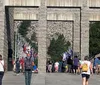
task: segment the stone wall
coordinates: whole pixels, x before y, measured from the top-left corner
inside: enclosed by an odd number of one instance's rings
[[[5,20],[5,11],[4,6],[31,6],[33,7],[29,9],[27,8],[28,7],[24,8],[24,11],[22,11],[23,9],[19,10],[19,8],[16,8],[14,12],[17,15],[13,18],[17,20],[21,19],[34,20],[38,20],[37,32],[38,46],[39,63],[39,67],[42,72],[45,72],[46,61],[47,45],[47,37],[51,36],[51,34],[47,33],[49,27],[52,31],[53,27],[53,26],[48,25],[55,22],[48,22],[48,20],[55,20],[70,21],[70,19],[73,23],[74,30],[71,31],[73,31],[72,34],[69,31],[69,35],[70,34],[74,36],[72,38],[74,51],[76,51],[80,53],[81,54],[81,58],[83,59],[85,55],[89,55],[89,21],[100,21],[100,0],[52,0],[22,0],[17,1],[15,0],[6,0],[6,3],[4,3],[4,0],[1,0],[0,3],[0,18],[1,16],[0,23],[0,52],[3,56],[7,56],[5,52],[7,52],[7,41],[4,39],[8,38],[6,37]],[[13,28],[13,26],[11,25],[13,22],[14,21],[10,20],[10,24],[11,28],[12,30]],[[12,19],[12,14],[10,14],[11,19]],[[11,35],[13,35],[13,30],[12,31]],[[58,22],[56,22],[56,25],[58,25]],[[58,27],[60,30],[61,26]],[[34,13],[33,11],[34,8]],[[62,23],[61,21],[60,23]],[[63,26],[65,25],[61,25]],[[13,40],[13,37],[12,38]]]
[[[72,34],[73,30],[73,22],[61,21],[48,21],[47,24],[47,48],[49,46],[50,42],[50,40],[54,37],[56,36],[54,36],[56,32],[57,33],[63,34],[67,42],[68,41],[72,44],[73,39],[72,41],[73,37],[72,39],[73,36],[73,32]]]
[[[8,70],[11,71],[12,69],[12,58],[14,55],[14,31],[13,26],[14,28],[13,24],[14,26],[13,20],[14,22],[13,13],[13,8],[6,7],[5,11],[7,12],[5,12],[6,16],[6,23],[7,35],[8,49],[5,49],[9,52],[8,53],[6,57],[8,58],[7,63],[8,61]]]
[[[33,9],[33,7],[25,8],[20,7],[20,9],[16,7],[14,9],[14,19],[17,20],[38,20],[39,7],[38,9],[38,7],[34,7]]]
[[[73,33],[72,33],[74,29],[73,26],[73,22],[71,21],[47,21],[47,27],[46,31],[47,29],[46,33],[47,43],[46,41],[47,48],[49,46],[50,42],[50,41],[55,35],[55,33],[58,33],[63,34],[66,40],[66,41],[70,41],[72,45],[73,43]],[[34,31],[36,34],[36,38],[38,38],[38,34],[37,36],[38,32],[38,21],[31,21],[31,24],[29,28],[28,27],[29,30],[27,35],[26,35],[30,40],[31,38],[31,37]],[[18,29],[17,27],[20,25],[21,21],[15,21],[15,27],[13,28]],[[41,44],[43,44],[42,41]],[[42,34],[41,36],[43,36]]]
[[[5,10],[3,0],[0,0],[0,53],[3,57],[5,61],[6,64],[7,62],[7,56],[8,50],[7,50],[8,48],[7,43],[8,45],[7,38],[7,32],[6,34],[7,31],[5,27],[6,27],[5,16]]]
[[[30,27],[28,27],[28,31],[26,37],[30,39],[31,39],[32,34],[35,32],[36,34],[36,39],[37,37],[38,24],[38,21],[31,21]],[[19,30],[18,29],[22,21],[14,21],[14,30],[15,32]]]
[[[14,8],[9,8],[9,14],[10,26],[10,32],[11,42],[11,46],[12,50],[14,50],[14,15],[13,17],[14,12]],[[14,53],[15,52],[13,52],[13,53]]]
[[[52,0],[54,1],[50,0],[46,0],[46,4],[44,5],[49,6],[72,6],[77,7],[75,6],[81,7],[83,3],[83,0]],[[5,5],[16,6],[40,6],[41,5],[41,1],[43,0],[16,0],[18,1],[14,0],[3,0],[5,1]],[[87,0],[87,5],[91,7],[99,7],[100,5],[100,0]]]
[[[88,55],[89,57],[89,11],[88,13],[89,9],[88,4],[87,5],[87,0],[84,0],[83,3],[82,7],[80,8],[82,9],[81,12],[81,58],[83,61],[84,57],[84,56]]]
[[[38,24],[38,21],[31,21],[31,24],[29,28],[28,27],[29,30],[27,35],[26,35],[30,40],[32,35],[35,31],[36,34],[36,39],[37,37]]]

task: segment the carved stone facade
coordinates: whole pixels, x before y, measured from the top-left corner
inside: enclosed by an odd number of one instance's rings
[[[5,50],[7,53],[7,46],[6,49],[4,43],[7,45],[8,42],[4,39],[6,34],[5,23],[5,6],[9,7],[9,6],[14,8],[14,11],[13,16],[14,20],[35,20],[38,22],[37,33],[38,43],[38,47],[39,65],[39,70],[40,68],[41,72],[45,72],[46,67],[47,42],[47,35],[48,37],[52,35],[52,30],[55,28],[59,28],[54,31],[57,31],[61,29],[62,27],[61,32],[64,32],[62,31],[68,28],[63,26],[69,26],[68,27],[70,30],[68,34],[67,31],[64,31],[67,34],[64,36],[67,36],[69,40],[73,42],[73,49],[74,51],[79,53],[81,57],[81,59],[83,59],[85,55],[89,55],[89,22],[92,21],[100,21],[100,0],[4,0],[0,0],[0,18],[1,16],[0,23],[0,49],[1,47],[0,54],[1,54],[5,56]],[[48,30],[51,29],[51,31]],[[68,25],[66,24],[69,23]],[[11,28],[13,29],[12,26]],[[54,25],[51,25],[52,24]],[[68,37],[69,36],[71,37]]]

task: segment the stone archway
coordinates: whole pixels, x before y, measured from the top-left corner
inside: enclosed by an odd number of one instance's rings
[[[3,56],[6,61],[7,64],[8,56],[7,58],[8,51],[8,47],[7,34],[6,24],[5,13],[6,12],[5,6],[16,7],[21,8],[21,10],[16,10],[16,12],[11,8],[7,11],[11,11],[9,16],[10,16],[9,18],[9,22],[7,22],[10,26],[7,27],[13,29],[13,25],[12,27],[10,23],[12,23],[14,19],[25,19],[29,19],[38,20],[39,27],[38,28],[38,48],[39,64],[39,68],[41,72],[45,72],[46,70],[46,52],[47,54],[46,40],[47,20],[62,20],[64,21],[69,20],[67,21],[72,20],[74,23],[74,42],[73,40],[74,46],[74,51],[79,52],[82,59],[83,59],[85,55],[89,55],[89,21],[100,21],[100,7],[98,4],[100,1],[98,0],[97,0],[94,2],[91,0],[70,0],[66,0],[58,1],[55,4],[56,0],[52,1],[52,2],[49,0],[29,0],[31,1],[25,0],[19,0],[19,2],[15,0],[5,0],[7,1],[1,0],[0,5],[0,18],[1,16],[0,23],[0,49],[1,47],[0,54],[4,55]],[[32,13],[32,9],[36,10],[37,12],[36,14]],[[14,18],[12,19],[10,19],[10,18]],[[9,32],[8,32],[8,33],[12,34]],[[12,53],[10,49],[9,50]],[[29,2],[24,2],[27,1]],[[13,13],[14,11],[14,15]],[[11,39],[13,39],[12,37]],[[24,8],[26,9],[23,9]],[[13,15],[15,16],[12,16]]]

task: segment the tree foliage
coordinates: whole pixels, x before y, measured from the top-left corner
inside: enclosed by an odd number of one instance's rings
[[[34,31],[31,37],[32,42],[33,41],[37,41],[36,34]]]
[[[93,22],[91,23],[90,24],[90,28],[89,33],[90,37],[89,38],[90,40],[89,41],[90,47],[89,48],[90,56],[94,56],[99,53],[100,53],[100,22]]]
[[[60,60],[63,52],[67,51],[69,46],[71,45],[69,41],[66,42],[65,38],[64,38],[63,34],[58,34],[58,35],[57,39],[53,38],[52,39],[50,42],[50,46],[48,48],[48,52],[47,52],[51,57],[52,60],[57,61],[55,60]]]
[[[24,21],[20,23],[22,24],[19,26],[19,28],[18,32],[24,37],[26,37],[28,30],[29,25],[30,27],[31,21]]]
[[[32,47],[36,50],[34,51],[38,51],[38,47],[37,44],[32,42],[32,41],[36,41],[36,33],[34,31],[31,37],[31,39],[30,39],[27,37],[26,36],[29,30],[28,31],[28,27],[30,27],[31,21],[22,21],[20,26],[19,27],[19,28],[18,32],[23,36],[21,37],[25,38],[26,42],[28,42],[31,46]]]

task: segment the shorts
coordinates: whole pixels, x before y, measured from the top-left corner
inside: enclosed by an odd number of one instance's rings
[[[77,68],[79,67],[74,65],[74,69],[79,69]]]
[[[89,74],[82,74],[82,78],[86,77],[86,81],[87,80],[91,77],[90,76]]]

